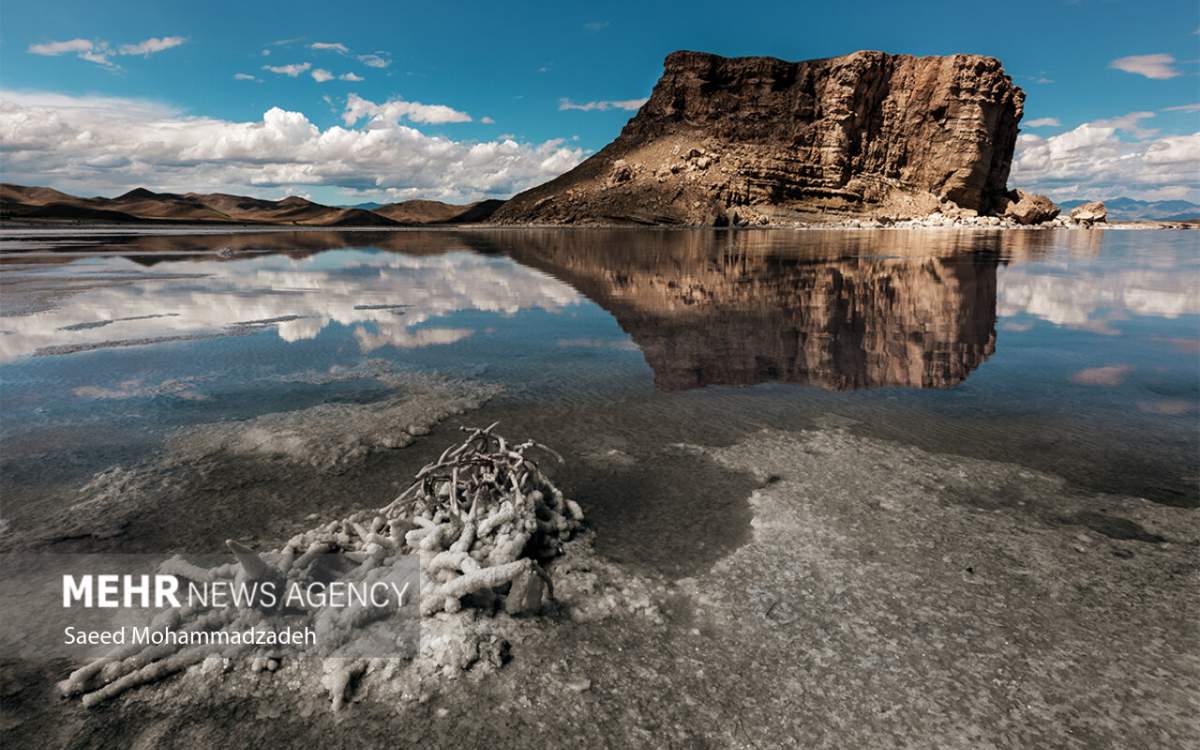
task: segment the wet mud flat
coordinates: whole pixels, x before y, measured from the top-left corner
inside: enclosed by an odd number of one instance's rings
[[[220,743],[329,746],[666,747],[1028,747],[1185,747],[1200,734],[1194,707],[1200,698],[1200,636],[1196,629],[1199,523],[1192,510],[1078,490],[1056,477],[1012,464],[938,454],[824,425],[813,430],[762,430],[722,445],[670,445],[678,462],[692,460],[729,482],[733,542],[685,567],[663,565],[658,551],[605,553],[599,526],[572,543],[551,569],[557,602],[539,617],[491,617],[480,626],[512,645],[507,655],[471,647],[438,654],[438,670],[417,675],[404,664],[375,663],[356,682],[343,709],[332,712],[317,663],[285,660],[276,672],[257,672],[238,662],[205,664],[92,709],[57,697],[52,682],[73,665],[10,665],[3,671],[3,730],[6,746],[193,747]],[[614,459],[629,465],[656,458],[604,452],[579,472],[611,471]],[[662,536],[686,533],[688,520],[682,517],[676,531],[660,520]]]

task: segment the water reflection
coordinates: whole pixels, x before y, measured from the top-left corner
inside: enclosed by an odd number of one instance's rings
[[[582,424],[622,451],[758,426],[804,427],[832,413],[868,427],[875,435],[940,450],[1029,463],[1102,490],[1129,492],[1171,504],[1194,505],[1200,386],[1200,264],[1192,232],[764,232],[508,229],[464,231],[330,232],[0,237],[0,404],[8,418],[0,426],[5,477],[27,477],[33,495],[48,466],[86,476],[158,444],[142,431],[249,418],[328,402],[370,404],[389,396],[391,386],[368,374],[374,365],[478,379],[507,388],[496,418],[538,420],[529,431],[568,444]],[[774,382],[818,387],[694,390],[710,385]]]
[[[779,381],[842,390],[891,386],[944,389],[962,381],[995,351],[997,316],[1007,332],[1029,332],[1036,321],[1113,336],[1131,315],[1171,319],[1200,313],[1200,295],[1174,257],[1156,254],[1110,266],[1100,258],[1104,232],[791,232],[567,231],[518,229],[491,231],[323,232],[5,238],[3,248],[50,247],[53,252],[4,254],[0,361],[132,344],[251,333],[271,328],[285,342],[310,341],[335,322],[347,328],[360,352],[448,345],[480,335],[478,329],[444,321],[465,310],[512,314],[521,310],[561,311],[590,299],[611,315],[629,336],[623,340],[564,337],[557,342],[562,349],[641,350],[660,390]]]
[[[562,278],[611,313],[645,355],[660,389],[676,390],[715,385],[747,385],[770,381],[805,384],[840,390],[883,387],[946,388],[961,382],[995,350],[997,255],[984,240],[944,235],[879,234],[870,249],[847,247],[845,232],[836,237],[813,233],[802,254],[772,245],[753,235],[724,235],[722,241],[690,233],[663,233],[652,248],[622,242],[619,234],[585,243],[558,235],[531,233],[508,239],[506,250],[519,260]]]
[[[473,329],[438,325],[439,319],[463,309],[508,314],[527,308],[555,310],[580,302],[580,295],[568,286],[540,272],[503,259],[465,251],[461,243],[447,245],[440,254],[389,253],[363,249],[274,254],[274,248],[255,248],[255,253],[228,259],[174,254],[157,257],[141,253],[170,238],[176,246],[195,247],[196,239],[146,237],[122,247],[125,256],[93,256],[64,265],[20,267],[7,263],[4,278],[4,335],[0,337],[0,362],[31,355],[58,354],[136,344],[242,334],[272,329],[287,343],[313,339],[333,322],[350,328],[363,353],[385,347],[410,348],[457,342],[473,335]],[[209,252],[245,237],[204,237]]]
[[[562,339],[560,347],[638,347],[662,390],[781,381],[841,390],[890,386],[945,389],[962,381],[995,350],[997,252],[986,236],[945,233],[810,234],[516,230],[486,232],[315,232],[106,238],[82,251],[118,253],[6,276],[9,305],[27,303],[31,312],[10,317],[0,344],[0,359],[272,329],[287,342],[313,339],[333,321],[350,327],[361,352],[451,344],[475,335],[471,328],[435,324],[456,311],[559,310],[580,301],[580,292],[612,314],[633,342]],[[39,290],[53,287],[72,296],[68,303],[40,307]],[[64,246],[56,259],[63,260],[76,246]]]
[[[1183,316],[1200,314],[1200,292],[1192,277],[1173,265],[1160,268],[1148,267],[1110,268],[1104,267],[1078,268],[1065,263],[1047,263],[1033,269],[1011,268],[1007,270],[999,302],[1000,315],[1008,317],[1024,314],[1061,326],[1085,330],[1105,335],[1118,335],[1120,331],[1111,324],[1138,315],[1173,320]]]

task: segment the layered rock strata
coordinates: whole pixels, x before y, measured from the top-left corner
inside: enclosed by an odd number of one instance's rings
[[[972,55],[921,58],[864,50],[840,57],[794,63],[766,57],[727,58],[696,52],[672,52],[650,98],[615,141],[562,177],[513,197],[492,218],[502,223],[772,224],[834,215],[921,216],[949,206],[970,212],[1000,213],[1008,203],[1006,187],[1025,96],[994,58]]]

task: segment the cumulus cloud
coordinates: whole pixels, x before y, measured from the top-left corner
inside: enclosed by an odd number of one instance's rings
[[[335,51],[344,55],[349,53],[349,50],[347,46],[339,42],[315,42],[310,45],[310,48],[314,50],[326,50]]]
[[[179,46],[185,43],[185,38],[178,36],[151,38],[135,44],[122,45],[117,52],[122,55],[149,55]]]
[[[559,102],[558,110],[563,111],[567,110],[590,111],[603,111],[613,109],[619,109],[629,111],[635,111],[647,102],[646,98],[637,99],[593,101],[581,103],[574,102],[568,98],[562,98]]]
[[[1059,127],[1061,124],[1057,118],[1049,117],[1044,118],[1037,118],[1024,123],[1028,127],[1038,128],[1043,127]]]
[[[480,119],[480,123],[487,125],[495,124],[495,120],[489,116],[485,116]]]
[[[263,69],[270,72],[291,77],[296,77],[303,73],[311,68],[311,63],[306,62],[299,64],[292,64],[277,66],[263,66]]]
[[[431,123],[469,121],[469,116],[450,107],[393,100],[379,105],[351,94],[342,116],[346,125],[321,129],[303,114],[272,107],[257,121],[242,122],[189,115],[158,103],[129,99],[0,90],[0,140],[5,146],[5,180],[26,184],[47,184],[79,194],[114,194],[142,184],[179,192],[214,190],[261,194],[321,185],[396,200],[420,196],[458,202],[489,196],[506,196],[550,179],[580,163],[586,153],[557,139],[536,144],[507,139],[470,143],[426,134],[400,121]],[[366,117],[361,127],[352,126]]]
[[[430,105],[398,99],[392,99],[378,105],[351,92],[341,119],[345,125],[352,126],[364,117],[368,118],[367,128],[392,124],[404,119],[417,123],[432,124],[471,122],[473,118],[468,114],[444,105]]]
[[[352,72],[348,72],[339,76],[339,80],[353,82],[361,82],[365,80],[364,78]]]
[[[234,79],[241,81],[260,81],[257,77],[251,74],[243,73],[239,72],[234,74]]]
[[[1151,79],[1167,79],[1182,75],[1180,71],[1174,68],[1175,58],[1168,54],[1147,54],[1130,56],[1119,58],[1112,61],[1108,67],[1126,72],[1144,76]]]
[[[149,55],[182,45],[187,40],[183,37],[172,36],[159,38],[150,38],[134,44],[126,44],[114,49],[105,41],[80,38],[29,45],[27,53],[43,56],[57,56],[65,54],[73,54],[80,59],[112,69],[120,67],[110,59],[114,56]]]
[[[1127,115],[1083,124],[1070,131],[1049,137],[1023,133],[1018,140],[1009,184],[1045,193],[1056,199],[1129,197],[1152,200],[1168,196],[1193,200],[1200,198],[1200,133],[1159,136],[1156,130],[1144,127],[1141,123],[1155,116],[1148,112],[1135,112]]]
[[[376,68],[387,68],[391,63],[390,56],[385,52],[376,52],[357,56],[357,59],[369,67]]]

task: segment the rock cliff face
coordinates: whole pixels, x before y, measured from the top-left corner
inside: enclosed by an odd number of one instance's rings
[[[842,214],[904,217],[958,209],[979,212],[1002,210],[1024,97],[994,58],[971,55],[920,58],[865,50],[841,57],[795,63],[767,57],[727,58],[696,52],[672,52],[650,98],[615,141],[562,177],[513,197],[492,218],[503,223],[678,223],[682,224],[773,223]]]

